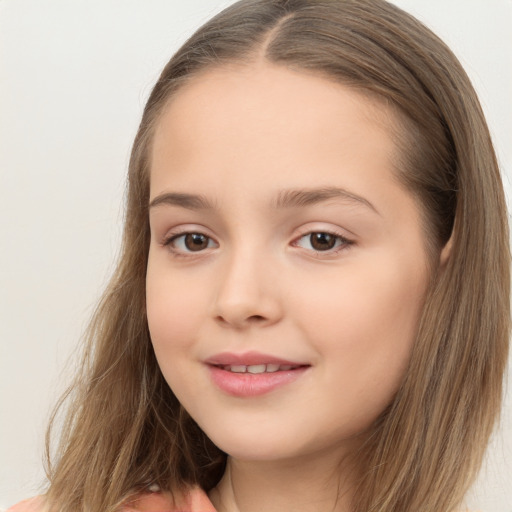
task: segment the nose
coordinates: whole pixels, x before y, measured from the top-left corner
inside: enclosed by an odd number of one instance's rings
[[[227,327],[238,329],[243,329],[253,326],[269,326],[278,322],[282,317],[282,309],[275,269],[270,261],[244,251],[224,262],[224,268],[219,272],[217,294],[214,300],[214,317],[217,322]]]

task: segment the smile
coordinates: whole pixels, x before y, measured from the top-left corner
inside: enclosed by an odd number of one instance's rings
[[[212,383],[224,394],[240,398],[250,398],[268,394],[291,385],[305,375],[312,366],[308,363],[286,360],[267,354],[263,354],[256,352],[246,352],[241,354],[227,353],[218,354],[205,361]]]
[[[253,374],[272,373],[280,371],[286,371],[293,370],[300,367],[300,365],[282,365],[270,363],[268,364],[244,365],[223,365],[219,366],[222,370],[229,371],[235,373],[248,373]]]

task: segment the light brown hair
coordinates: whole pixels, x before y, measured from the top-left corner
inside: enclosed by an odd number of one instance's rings
[[[92,321],[81,371],[68,395],[72,400],[62,432],[56,465],[49,466],[50,487],[47,496],[53,512],[114,511],[122,500],[154,482],[171,491],[195,482],[209,491],[223,474],[226,455],[216,448],[178,403],[159,370],[149,336],[145,310],[145,278],[150,236],[148,218],[150,153],[153,131],[166,104],[177,90],[209,68],[231,63],[250,63],[258,59],[323,76],[375,96],[395,109],[402,125],[397,134],[397,178],[416,196],[423,210],[428,251],[435,257],[446,243],[451,243],[451,255],[443,270],[435,267],[408,370],[397,394],[372,427],[360,459],[364,465],[352,512],[448,512],[459,503],[477,473],[500,409],[509,333],[509,252],[506,208],[497,162],[482,110],[468,78],[451,50],[417,20],[384,0],[240,0],[201,27],[178,51],[164,69],[147,103],[131,154],[125,228],[120,262]]]

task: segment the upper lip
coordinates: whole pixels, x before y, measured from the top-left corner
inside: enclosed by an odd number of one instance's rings
[[[238,353],[240,354],[225,352],[217,354],[205,360],[206,364],[218,366],[241,365],[249,366],[251,365],[274,364],[280,365],[303,366],[309,365],[306,363],[283,359],[282,358],[254,351],[248,351],[250,352]]]

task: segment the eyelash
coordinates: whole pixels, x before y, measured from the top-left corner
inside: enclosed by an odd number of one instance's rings
[[[338,232],[326,230],[320,230],[318,231],[309,231],[303,234],[293,242],[293,246],[297,246],[299,241],[305,238],[309,237],[309,243],[311,246],[311,239],[312,235],[327,235],[335,238],[335,243],[339,243],[332,248],[331,248],[324,251],[320,250],[316,250],[313,248],[307,250],[313,251],[317,256],[321,256],[326,255],[326,256],[335,255],[342,251],[347,250],[350,246],[354,244],[354,241],[347,238]]]
[[[203,251],[184,251],[177,249],[173,247],[173,242],[188,235],[200,235],[205,237],[209,242],[213,240],[212,238],[199,231],[185,231],[171,234],[162,242],[163,247],[168,247],[171,253],[175,257],[188,257],[192,255],[197,252],[198,253]]]
[[[336,232],[325,230],[320,230],[318,231],[309,231],[296,238],[292,244],[294,246],[298,246],[298,242],[306,237],[310,237],[315,234],[327,235],[335,238],[337,245],[325,251],[312,249],[305,249],[312,252],[319,256],[325,255],[328,256],[337,254],[342,251],[348,249],[355,242]],[[208,246],[213,239],[207,235],[198,231],[183,231],[185,232],[174,233],[170,235],[163,241],[162,245],[169,248],[170,251],[174,257],[189,257],[197,253],[203,252],[202,250],[198,251],[184,251],[174,248],[172,243],[188,235],[200,235],[204,237],[209,241]]]

